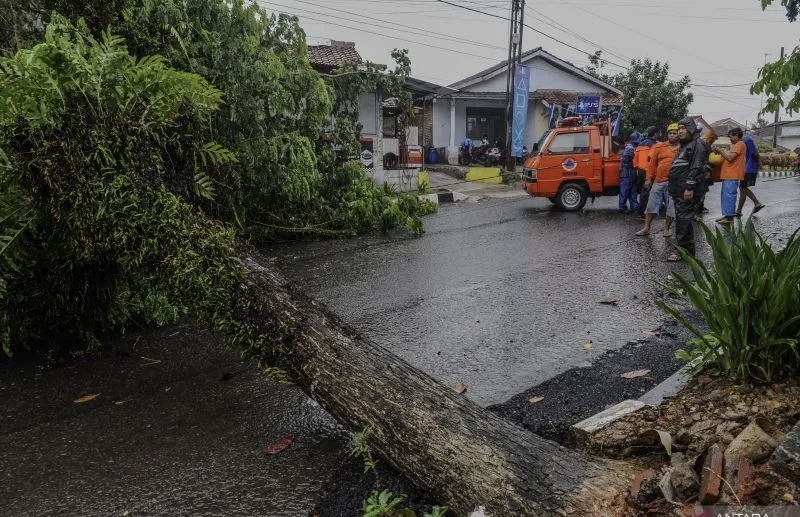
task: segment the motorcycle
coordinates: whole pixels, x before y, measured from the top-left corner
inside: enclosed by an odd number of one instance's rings
[[[530,155],[528,151],[527,146],[523,146],[523,148],[522,152],[520,156],[516,157],[516,164],[519,165],[523,165],[526,160]]]
[[[468,166],[473,161],[472,153],[475,148],[469,140],[468,144],[466,141],[460,145],[459,149],[458,160],[458,164],[464,166]]]

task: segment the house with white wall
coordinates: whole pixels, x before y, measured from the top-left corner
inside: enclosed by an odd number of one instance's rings
[[[506,130],[506,91],[508,63],[505,61],[441,89],[432,98],[432,146],[445,150],[449,161],[454,164],[459,145],[466,137],[479,141],[484,134],[488,136],[490,141],[505,140]],[[595,96],[601,98],[601,117],[616,117],[621,105],[621,91],[568,62],[557,57],[539,47],[522,54],[521,65],[530,68],[529,100],[525,139],[528,149],[561,118],[576,115],[577,96]]]
[[[401,161],[404,154],[401,150],[406,146],[421,146],[425,137],[419,130],[419,124],[423,124],[432,117],[430,99],[441,86],[409,77],[406,82],[406,90],[411,93],[414,104],[414,115],[411,126],[405,127],[402,135],[396,127],[397,111],[392,99],[385,99],[380,91],[364,92],[359,95],[358,120],[361,127],[359,138],[361,145],[360,159],[367,173],[374,183],[380,185],[387,183],[400,190],[416,190],[417,170],[409,171]],[[365,63],[356,49],[354,42],[331,40],[329,44],[308,46],[309,61],[313,68],[322,74],[332,74],[346,62],[360,69]],[[335,120],[330,120],[331,125],[335,124]]]

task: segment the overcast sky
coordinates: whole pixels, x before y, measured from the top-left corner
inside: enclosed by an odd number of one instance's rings
[[[690,107],[690,112],[703,115],[709,122],[728,117],[744,122],[754,120],[761,106],[761,98],[749,95],[749,86],[757,77],[758,68],[767,60],[777,60],[782,45],[789,54],[800,38],[800,22],[789,24],[779,0],[764,12],[758,0],[682,0],[653,2],[649,0],[527,0],[524,21],[533,29],[543,32],[546,36],[525,27],[523,37],[523,50],[539,47],[580,67],[588,65],[587,54],[602,49],[604,58],[613,63],[605,66],[609,73],[617,72],[633,58],[649,58],[670,63],[672,79],[688,74],[693,82],[694,103]],[[392,48],[409,49],[413,76],[442,85],[447,85],[491,66],[507,58],[509,22],[481,13],[489,13],[508,19],[512,0],[446,0],[461,7],[446,4],[437,0],[257,0],[268,11],[292,13],[298,16],[311,44],[323,44],[331,39],[353,41],[362,57],[371,61],[389,64]]]

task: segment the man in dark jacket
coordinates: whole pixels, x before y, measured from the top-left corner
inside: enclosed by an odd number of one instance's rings
[[[635,149],[639,142],[641,136],[639,132],[633,131],[630,136],[627,144],[620,155],[620,188],[618,204],[620,213],[635,213],[639,210],[638,199],[638,192],[636,186],[637,179],[636,175],[636,171],[633,165],[633,160],[635,156]]]
[[[676,218],[675,223],[677,244],[693,256],[695,255],[694,232],[692,220],[696,212],[697,197],[695,191],[703,187],[704,167],[707,161],[708,151],[706,146],[700,140],[700,131],[691,116],[678,121],[678,136],[681,145],[669,171],[669,191],[675,205]],[[679,253],[672,253],[666,260],[673,262],[681,260]]]

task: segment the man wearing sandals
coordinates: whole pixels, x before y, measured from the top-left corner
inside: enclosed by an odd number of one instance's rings
[[[743,140],[745,144],[746,151],[745,162],[745,173],[744,180],[741,181],[739,189],[739,199],[736,213],[736,217],[741,217],[743,208],[748,197],[754,204],[754,208],[752,212],[754,214],[763,209],[765,205],[759,201],[750,188],[755,185],[760,165],[760,156],[756,145],[750,136],[745,136]]]
[[[716,220],[716,224],[729,225],[733,223],[736,210],[737,196],[740,184],[745,178],[745,164],[746,146],[742,140],[743,134],[741,128],[735,127],[728,132],[728,136],[732,142],[729,151],[715,145],[713,150],[722,155],[723,159],[720,177],[722,181],[721,198],[722,217]]]
[[[695,252],[693,218],[696,212],[696,206],[695,189],[700,188],[705,173],[704,169],[708,153],[706,146],[700,142],[700,131],[692,117],[686,117],[678,122],[677,136],[680,142],[680,146],[668,172],[668,188],[674,204],[675,214],[676,244],[694,257]],[[674,262],[682,259],[678,253],[672,253],[666,260]]]
[[[666,216],[663,237],[672,237],[671,227],[675,216],[675,210],[674,203],[669,193],[669,171],[680,146],[678,138],[678,123],[671,123],[667,129],[667,141],[656,144],[652,147],[650,159],[646,171],[645,186],[650,192],[645,212],[645,226],[634,235],[641,236],[650,235],[652,221],[659,212],[663,203],[666,207]]]

